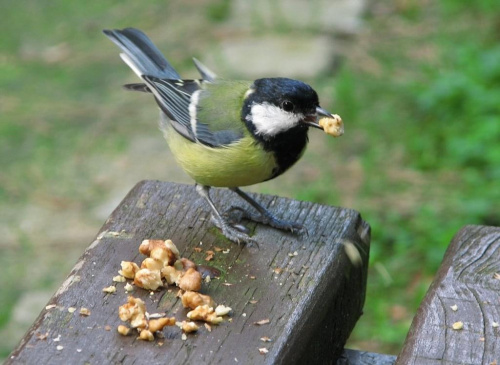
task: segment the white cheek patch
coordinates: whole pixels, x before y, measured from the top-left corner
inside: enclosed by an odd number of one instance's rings
[[[268,136],[274,136],[296,126],[303,119],[303,115],[284,111],[284,110],[277,106],[267,103],[261,104],[253,104],[251,108],[251,114],[246,117],[247,120],[252,122],[256,129],[256,134]]]

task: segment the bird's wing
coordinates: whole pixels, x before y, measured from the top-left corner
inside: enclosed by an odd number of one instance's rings
[[[171,120],[172,125],[176,131],[193,142],[199,142],[211,147],[219,147],[228,145],[237,141],[243,137],[246,132],[246,127],[241,118],[241,111],[243,103],[244,95],[250,86],[250,82],[230,81],[219,81],[212,83],[201,80],[167,80],[145,75],[142,77],[153,93],[158,104]]]

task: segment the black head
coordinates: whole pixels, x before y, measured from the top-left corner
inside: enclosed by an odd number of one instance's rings
[[[291,129],[298,129],[306,131],[308,126],[306,122],[316,117],[316,109],[319,105],[318,95],[309,85],[301,81],[285,78],[265,78],[256,80],[248,92],[245,101],[242,112],[242,117],[247,123],[254,134],[265,139],[273,138],[278,135]]]

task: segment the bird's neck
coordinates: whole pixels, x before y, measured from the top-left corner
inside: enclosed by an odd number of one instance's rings
[[[308,128],[303,126],[298,126],[287,131],[280,133],[272,138],[264,139],[259,139],[265,150],[274,154],[277,164],[275,171],[273,171],[273,175],[270,179],[274,178],[282,174],[292,166],[300,159],[304,152],[308,141]]]

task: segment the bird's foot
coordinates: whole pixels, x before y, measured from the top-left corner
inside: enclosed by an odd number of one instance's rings
[[[230,221],[229,222],[222,219],[219,220],[216,216],[212,215],[212,221],[216,227],[220,229],[223,235],[231,241],[241,245],[246,243],[255,245],[258,249],[259,246],[257,242],[249,236],[249,229],[241,224]]]
[[[255,214],[251,213],[240,207],[236,206],[232,206],[224,215],[228,217],[229,222],[234,226],[236,225],[241,226],[240,222],[244,219],[270,226],[274,228],[282,230],[300,234],[306,231],[305,227],[298,223],[291,221],[281,220],[277,218],[267,211],[263,214]]]

